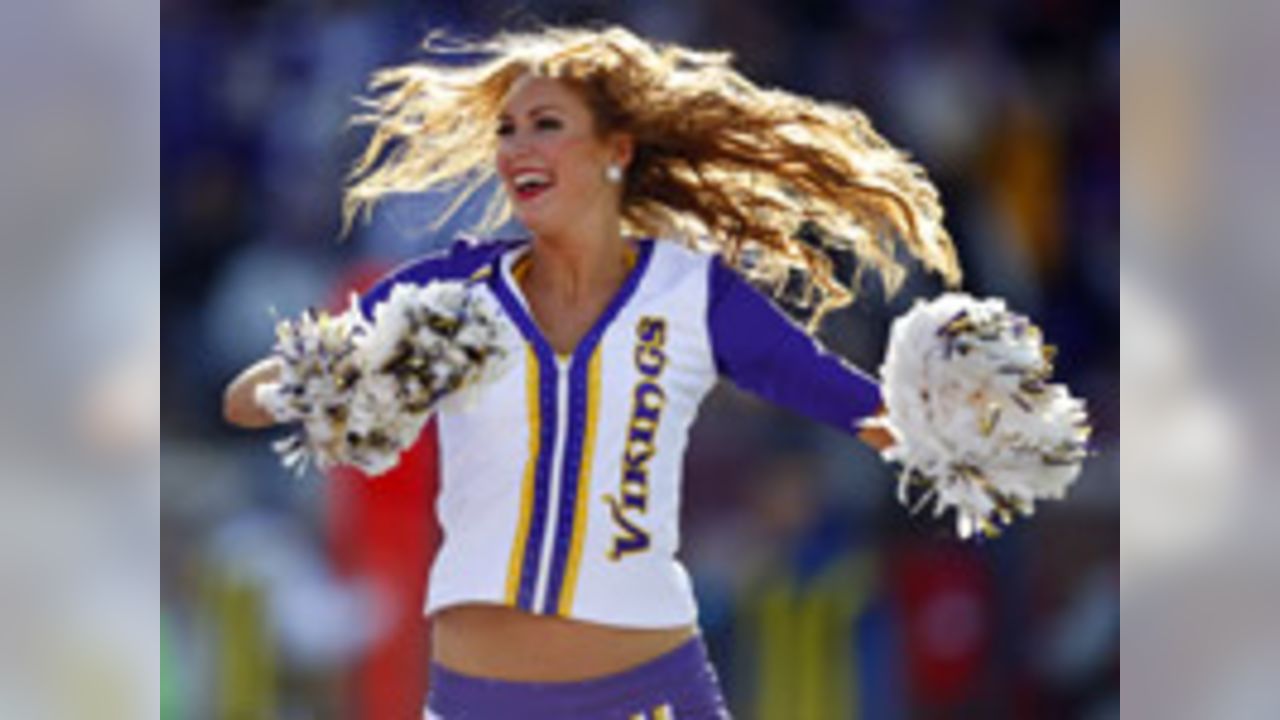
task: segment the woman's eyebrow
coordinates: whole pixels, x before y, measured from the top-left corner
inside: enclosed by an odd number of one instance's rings
[[[525,114],[529,116],[535,116],[549,111],[554,112],[563,112],[562,108],[555,104],[539,104],[528,109]],[[512,114],[508,111],[503,110],[498,114],[498,120],[503,122],[512,120]]]

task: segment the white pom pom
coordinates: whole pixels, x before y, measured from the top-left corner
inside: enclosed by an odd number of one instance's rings
[[[933,498],[935,516],[954,508],[958,534],[965,539],[976,532],[992,537],[1018,513],[1031,515],[1036,499],[1060,499],[1078,475],[1090,430],[1082,401],[1071,396],[1065,385],[1049,384],[1053,348],[1043,345],[1040,331],[1024,317],[1008,311],[1002,299],[979,299],[951,292],[929,302],[920,302],[894,322],[881,375],[886,415],[877,421],[889,430],[896,443],[884,451],[884,459],[901,464],[898,498],[907,505],[911,485],[925,488],[916,510]]]
[[[339,315],[306,313],[298,320],[279,323],[275,353],[282,359],[283,371],[279,382],[258,386],[255,399],[279,421],[299,423],[298,432],[274,444],[285,465],[301,475],[313,459],[321,468],[350,464],[372,475],[382,474],[397,464],[401,453],[413,443],[443,397],[494,377],[505,355],[503,331],[495,308],[481,303],[463,282],[434,282],[424,286],[397,284],[386,300],[375,307],[373,324],[366,322],[354,297],[350,309]]]
[[[341,424],[361,373],[357,341],[367,330],[367,324],[358,312],[349,311],[336,316],[308,311],[296,321],[284,321],[278,324],[275,354],[281,361],[281,375],[276,382],[263,384],[255,390],[255,400],[279,422],[300,424],[299,432],[274,444],[285,465],[301,475],[312,460],[325,467],[339,462],[343,454]]]

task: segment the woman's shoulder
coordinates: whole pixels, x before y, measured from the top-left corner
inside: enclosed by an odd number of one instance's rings
[[[402,262],[381,278],[361,300],[361,305],[368,309],[387,296],[394,285],[402,283],[423,284],[439,280],[467,280],[506,251],[527,243],[525,239],[478,238],[466,236],[456,239],[447,246]]]
[[[402,281],[467,278],[477,270],[508,250],[527,243],[526,239],[501,239],[464,236],[456,239],[446,247],[408,260],[395,267],[387,277],[398,277]]]
[[[686,272],[706,270],[707,266],[715,260],[717,256],[714,248],[701,246],[697,244],[676,239],[664,238],[651,238],[647,241],[652,243],[655,259],[674,270]]]
[[[710,265],[714,262],[715,254],[704,249],[678,239],[660,238],[647,240],[652,248],[646,270],[643,292],[664,296],[669,299],[679,298],[691,302],[705,294],[708,283]]]

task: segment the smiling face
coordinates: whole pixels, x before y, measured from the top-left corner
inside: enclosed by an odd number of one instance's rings
[[[624,168],[630,156],[630,139],[620,133],[603,134],[598,131],[590,109],[580,95],[562,82],[544,77],[526,76],[515,83],[506,97],[498,121],[498,144],[496,166],[517,218],[536,235],[560,233],[573,223],[593,213],[618,213],[622,185],[606,180],[606,168],[612,163]]]

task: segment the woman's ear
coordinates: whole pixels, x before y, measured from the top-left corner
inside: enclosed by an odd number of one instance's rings
[[[629,166],[634,156],[634,138],[630,133],[622,132],[616,132],[612,134],[610,141],[611,147],[611,162],[625,171]]]

